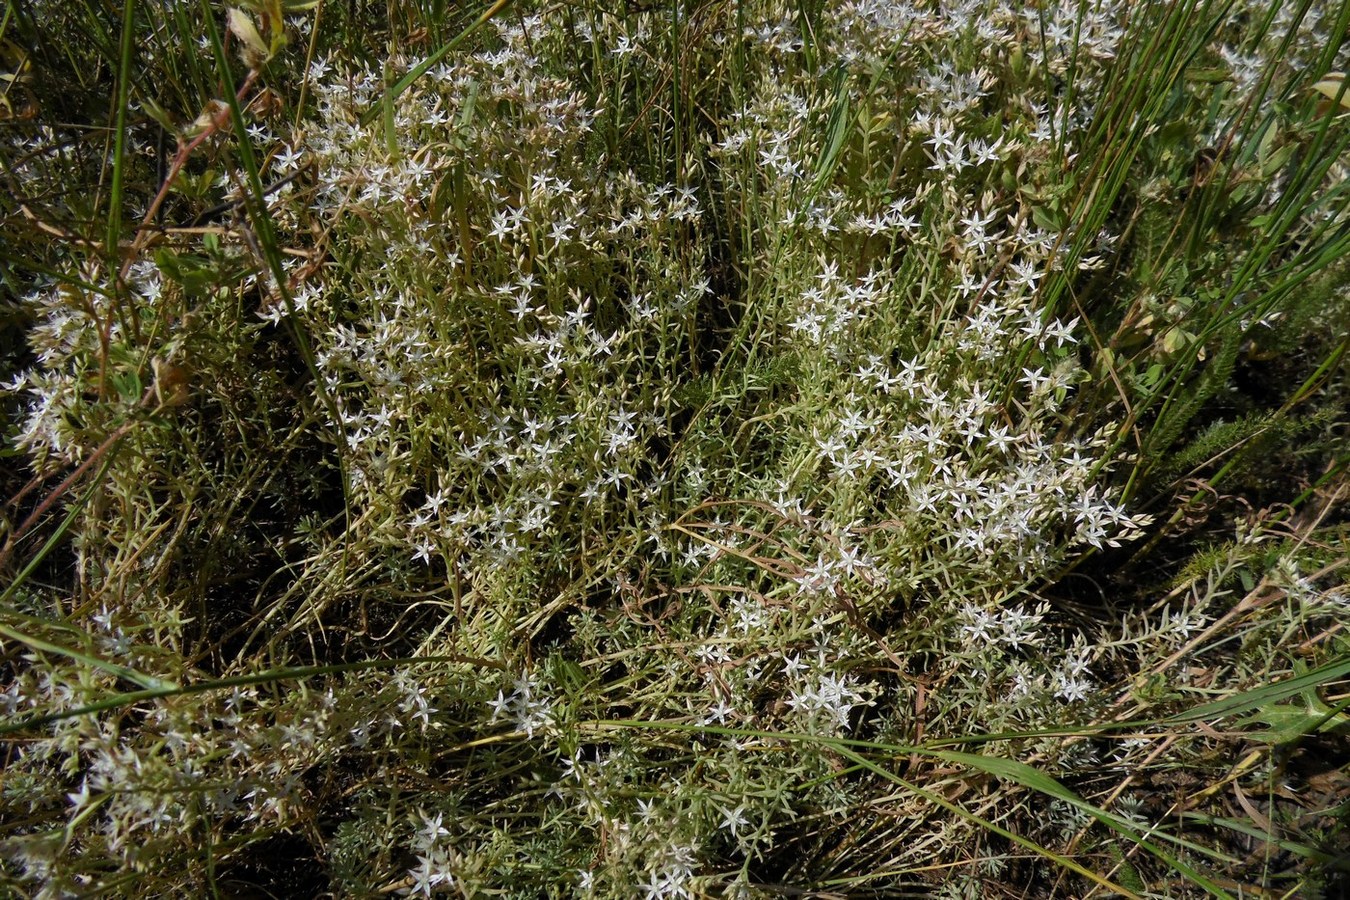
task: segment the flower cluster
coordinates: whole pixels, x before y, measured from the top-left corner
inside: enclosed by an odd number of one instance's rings
[[[255,120],[243,135],[262,163],[268,219],[286,253],[242,223],[177,230],[115,272],[96,254],[71,279],[27,286],[28,356],[2,386],[14,405],[12,446],[40,473],[102,460],[108,475],[71,509],[70,583],[17,585],[0,712],[23,723],[2,784],[4,878],[51,896],[117,892],[129,871],[165,870],[165,893],[195,894],[256,876],[270,840],[322,834],[333,895],[466,896],[555,885],[593,896],[693,897],[752,892],[753,883],[869,883],[888,891],[949,864],[964,871],[947,893],[975,897],[1016,860],[981,840],[971,818],[943,814],[973,786],[921,742],[1061,729],[1208,687],[1213,671],[1171,665],[1224,644],[1225,602],[1254,571],[1301,609],[1291,620],[1260,594],[1234,672],[1307,623],[1334,621],[1347,597],[1301,546],[1270,553],[1240,539],[1158,606],[1084,616],[1063,584],[1156,526],[1126,491],[1151,390],[1202,338],[1182,328],[1201,301],[1178,292],[1243,257],[1232,244],[1161,274],[1168,234],[1147,201],[1187,200],[1174,149],[1140,124],[1138,156],[1138,210],[1089,217],[1110,133],[1142,42],[1121,5],[844,2],[824,17],[771,0],[690,8],[524,10],[494,20],[430,66],[396,55],[381,72],[334,47],[308,60],[298,125]],[[1203,57],[1243,92],[1274,70],[1277,30],[1307,59],[1319,19],[1281,9],[1268,32],[1241,43],[1239,23],[1221,29]],[[1082,806],[989,788],[990,821],[1044,830],[1055,854],[1118,854],[1115,843],[1087,840]],[[1072,779],[1145,757],[1148,746],[999,738],[988,747]],[[1272,166],[1270,197],[1239,171],[1231,220],[1284,207],[1278,109],[1247,166]],[[251,174],[223,166],[189,175],[198,200],[243,206]],[[1222,383],[1241,342],[1236,337],[1197,381]],[[1203,105],[1240,119],[1226,85]],[[1232,321],[1270,312],[1230,297]],[[41,177],[27,160],[12,177],[32,187]],[[1204,89],[1178,77],[1177,103]]]

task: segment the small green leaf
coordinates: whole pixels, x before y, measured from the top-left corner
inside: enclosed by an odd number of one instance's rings
[[[1263,176],[1269,178],[1285,168],[1295,153],[1297,146],[1291,143],[1275,149],[1267,155],[1263,156],[1261,163],[1261,172]]]
[[[1032,220],[1040,228],[1048,232],[1055,233],[1063,232],[1064,226],[1063,216],[1059,211],[1049,207],[1040,206],[1032,208]]]
[[[1175,326],[1166,330],[1161,337],[1161,348],[1166,357],[1176,357],[1194,345],[1197,339],[1193,334],[1179,327]]]
[[[826,141],[817,160],[813,193],[818,192],[828,180],[837,167],[852,119],[849,100],[849,82],[845,71],[841,68],[838,73],[834,100],[826,130]]]
[[[1263,724],[1269,726],[1263,730],[1248,731],[1246,736],[1252,739],[1274,744],[1288,743],[1313,732],[1327,732],[1350,725],[1350,716],[1331,707],[1321,701],[1312,690],[1299,695],[1300,702],[1283,704],[1273,703],[1263,705],[1252,715],[1239,720],[1236,724],[1249,727]]]
[[[124,402],[131,403],[139,401],[143,394],[143,388],[139,374],[133,370],[113,374],[109,379],[119,396]]]
[[[574,661],[559,657],[551,659],[554,679],[569,695],[580,696],[584,695],[587,679],[581,667]]]
[[[1138,380],[1141,387],[1148,389],[1155,387],[1160,381],[1165,371],[1165,367],[1160,363],[1154,363],[1148,367]]]
[[[1180,698],[1182,695],[1170,688],[1166,675],[1162,673],[1149,673],[1136,677],[1131,688],[1132,695],[1146,703],[1152,703]]]
[[[175,135],[180,134],[180,126],[174,120],[171,114],[151,98],[143,98],[140,103],[141,109],[166,131]]]
[[[155,252],[156,263],[161,272],[166,278],[183,286],[188,293],[196,293],[216,283],[219,279],[219,274],[209,259],[193,255],[176,253],[166,248],[161,248]]]

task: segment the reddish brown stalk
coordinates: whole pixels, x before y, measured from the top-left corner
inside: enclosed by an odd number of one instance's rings
[[[114,431],[68,476],[50,492],[9,537],[0,549],[0,571],[4,570],[20,540],[27,534],[69,489],[123,437],[133,429],[137,423],[134,421],[125,423]],[[149,391],[142,403],[154,395]]]
[[[163,182],[147,211],[117,273],[116,286],[123,285],[132,265],[149,242],[153,233],[152,224],[167,196],[194,150],[228,125],[228,107],[213,113],[199,134],[186,143],[181,142]],[[108,350],[114,310],[110,309],[107,317],[100,329],[100,340],[103,351],[100,363],[99,382],[99,394],[101,399],[105,393]],[[236,93],[236,101],[242,103],[256,81],[259,73],[256,69],[250,71]]]
[[[193,151],[208,139],[229,125],[228,107],[216,110],[200,133],[186,143],[180,144],[160,189],[147,210],[126,258],[119,272],[119,282],[125,278],[139,251],[144,248],[152,232],[151,224]],[[251,70],[236,93],[236,101],[242,103],[258,77],[258,70]]]

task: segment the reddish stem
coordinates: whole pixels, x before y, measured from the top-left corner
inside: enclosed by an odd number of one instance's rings
[[[135,427],[136,422],[127,422],[109,435],[99,447],[48,495],[11,535],[0,550],[0,571],[3,571],[18,543],[55,504],[58,499],[86,472],[110,450],[113,445]]]

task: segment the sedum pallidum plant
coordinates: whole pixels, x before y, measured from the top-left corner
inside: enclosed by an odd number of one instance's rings
[[[1101,556],[1122,561],[1159,525],[1132,478],[1163,369],[1190,351],[1205,379],[1204,330],[1156,299],[1139,259],[1170,244],[1133,233],[1151,197],[1185,204],[1182,150],[1156,150],[1134,220],[1094,194],[1126,139],[1101,136],[1154,24],[1209,68],[1209,81],[1168,84],[1211,118],[1175,126],[1142,96],[1132,141],[1165,129],[1174,149],[1263,122],[1269,152],[1300,144],[1270,85],[1318,58],[1319,12],[1132,6],[843,3],[829,10],[747,2],[625,11],[527,5],[485,23],[435,60],[396,55],[381,67],[317,41],[313,16],[286,23],[309,60],[277,59],[307,99],[293,123],[246,108],[233,136],[213,141],[206,218],[116,266],[70,249],[71,275],[26,294],[31,359],[7,386],[21,404],[11,442],[37,474],[88,473],[61,498],[67,545],[34,569],[6,543],[4,670],[3,880],[12,890],[44,896],[478,896],[775,897],[786,891],[984,897],[1016,884],[1030,896],[1231,894],[1215,871],[1230,849],[1134,782],[1140,766],[1185,767],[1214,749],[1183,724],[1161,741],[1145,727],[1227,680],[1231,693],[1325,662],[1333,641],[1291,669],[1288,633],[1319,634],[1346,610],[1331,540],[1251,525],[1141,603],[1090,608],[1060,589]],[[1286,250],[1242,276],[1254,297],[1346,221],[1337,169],[1317,180],[1326,203],[1284,223]],[[1231,216],[1204,277],[1238,266],[1249,221],[1279,213],[1290,174],[1280,169]],[[1240,328],[1273,327],[1275,309],[1250,300]]]

